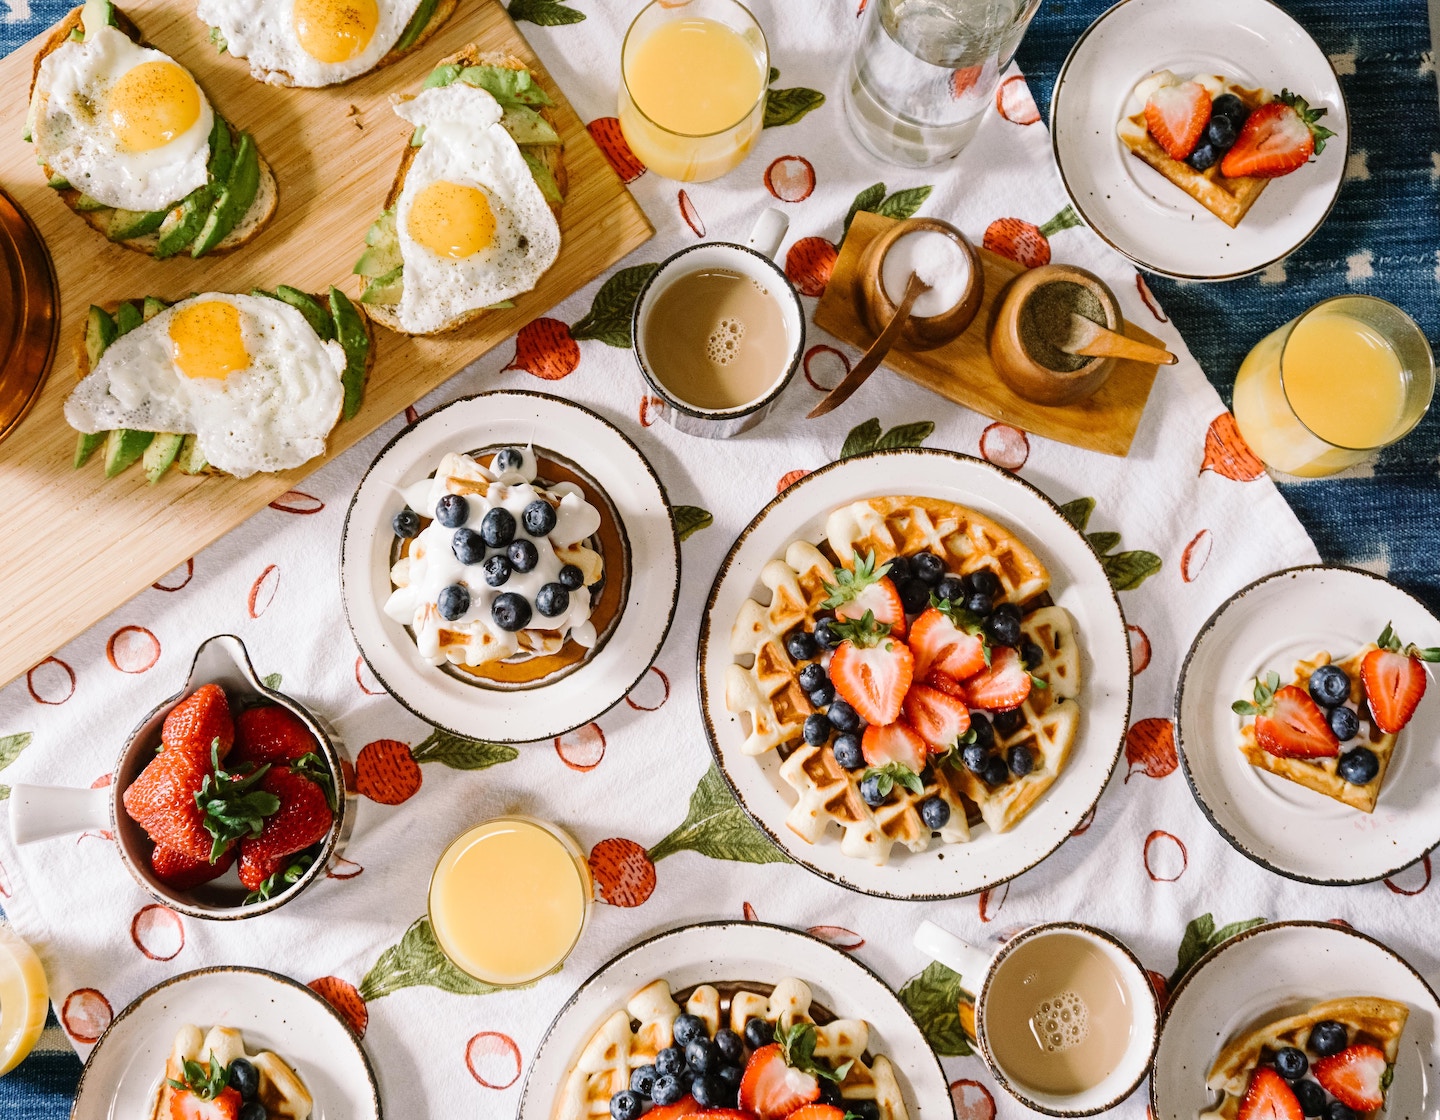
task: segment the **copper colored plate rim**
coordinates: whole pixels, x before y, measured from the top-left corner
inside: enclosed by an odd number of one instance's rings
[[[26,214],[4,190],[0,188],[0,263],[16,297],[18,325],[0,357],[0,441],[12,433],[37,399],[54,358],[59,333],[59,295],[51,260],[44,242]]]

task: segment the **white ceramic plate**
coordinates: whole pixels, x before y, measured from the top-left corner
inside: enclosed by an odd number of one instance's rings
[[[1251,698],[1254,677],[1272,669],[1289,681],[1296,661],[1322,649],[1347,655],[1378,636],[1389,621],[1404,640],[1422,646],[1440,645],[1440,622],[1417,599],[1373,573],[1344,567],[1304,566],[1276,572],[1237,592],[1203,625],[1183,663],[1176,695],[1177,749],[1188,782],[1205,816],[1237,850],[1273,871],[1304,882],[1328,885],[1363,883],[1390,876],[1424,856],[1440,839],[1440,688],[1430,687],[1408,726],[1401,733],[1374,812],[1369,815],[1248,764],[1237,748],[1241,719],[1229,709],[1233,701]]]
[[[944,450],[923,448],[876,452],[848,458],[813,472],[772,500],[740,535],[718,572],[701,624],[698,659],[701,708],[719,768],[747,813],[792,859],[832,882],[863,893],[901,899],[939,899],[981,891],[1028,870],[1058,848],[1096,803],[1114,767],[1127,729],[1132,683],[1128,640],[1119,601],[1089,544],[1043,493],[1024,481],[984,461]],[[724,673],[733,660],[729,641],[732,624],[745,598],[768,602],[769,592],[759,581],[760,570],[797,538],[821,541],[827,516],[836,508],[865,497],[916,493],[957,502],[994,518],[1026,541],[1050,571],[1052,597],[1072,615],[1081,645],[1080,732],[1065,769],[1037,805],[1013,830],[999,835],[980,825],[968,844],[936,844],[918,855],[896,845],[888,864],[880,866],[842,855],[838,828],[831,827],[819,844],[807,844],[784,824],[795,795],[778,773],[781,760],[775,751],[757,759],[741,752],[745,735],[740,717],[724,707]]]
[[[557,1094],[574,1061],[601,1022],[642,986],[662,977],[676,990],[703,983],[747,981],[772,984],[789,977],[801,979],[811,988],[815,1001],[840,1017],[862,1018],[870,1025],[870,1053],[886,1055],[894,1067],[910,1115],[935,1120],[955,1115],[944,1071],[917,1024],[889,987],[873,972],[846,953],[808,935],[786,928],[758,922],[722,921],[686,926],[656,935],[625,950],[582,983],[551,1024],[531,1063],[515,1120],[550,1120]]]
[[[1422,1120],[1435,1115],[1440,1105],[1435,1089],[1428,1084],[1440,1060],[1436,1031],[1440,1020],[1440,1003],[1421,975],[1393,951],[1364,934],[1327,922],[1291,921],[1257,927],[1213,948],[1171,994],[1150,1081],[1151,1111],[1156,1120],[1192,1120],[1213,1104],[1214,1096],[1203,1083],[1223,1041],[1270,1019],[1298,1012],[1318,1001],[1361,993],[1407,1003],[1411,1011],[1402,1039],[1384,1115],[1392,1120]]]
[[[313,1120],[381,1120],[382,1108],[373,1069],[357,1038],[328,1003],[303,985],[275,973],[242,967],[217,967],[188,972],[157,984],[120,1012],[98,1041],[82,1072],[70,1120],[131,1120],[149,1116],[178,1029],[189,1022],[207,1030],[215,1024],[242,1030],[247,1051],[273,1050],[298,1072],[314,1100]]]
[[[549,739],[588,723],[620,701],[644,674],[660,650],[672,620],[679,589],[680,553],[667,496],[648,461],[624,434],[590,410],[544,394],[521,391],[496,391],[459,399],[440,406],[404,429],[382,449],[364,476],[347,513],[342,544],[341,583],[347,619],[360,650],[377,679],[405,707],[432,724],[462,736],[511,743]],[[574,463],[610,499],[626,546],[629,587],[613,631],[591,657],[565,676],[533,688],[500,691],[463,681],[420,659],[407,629],[384,614],[382,607],[391,590],[389,575],[393,517],[405,504],[398,489],[432,475],[444,453],[533,443],[538,452]]]
[[[1144,269],[1182,279],[1221,280],[1256,272],[1288,256],[1318,229],[1335,203],[1346,166],[1349,142],[1348,114],[1340,83],[1324,52],[1294,19],[1269,0],[1122,0],[1104,14],[1077,40],[1057,78],[1051,106],[1051,141],[1063,183],[1077,212],[1097,234]],[[1143,108],[1132,96],[1135,85],[1161,68],[1188,77],[1196,73],[1221,73],[1248,87],[1263,87],[1276,94],[1286,87],[1328,111],[1321,123],[1337,133],[1309,166],[1271,182],[1235,230],[1129,152],[1116,136],[1116,122]]]

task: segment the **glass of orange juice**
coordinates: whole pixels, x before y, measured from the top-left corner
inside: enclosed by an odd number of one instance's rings
[[[637,158],[656,173],[670,179],[691,182],[711,180],[728,172],[745,158],[762,129],[770,62],[765,35],[751,12],[735,0],[652,0],[631,23],[622,48],[622,73],[618,117],[626,141]]]
[[[498,987],[521,987],[559,969],[579,940],[587,922],[593,898],[593,885],[584,853],[568,835],[554,825],[524,816],[506,816],[485,821],[467,830],[447,847],[433,873],[429,890],[429,918],[438,945],[453,964],[476,979]]]
[[[1246,356],[1236,377],[1232,409],[1242,436],[1258,457],[1277,471],[1308,478],[1328,475],[1362,462],[1408,433],[1426,413],[1435,389],[1435,368],[1431,348],[1417,324],[1405,312],[1380,298],[1358,295],[1343,295],[1324,300],[1262,339]]]

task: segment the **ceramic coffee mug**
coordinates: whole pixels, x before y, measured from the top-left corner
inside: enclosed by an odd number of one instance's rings
[[[1145,969],[1127,947],[1106,932],[1079,923],[1063,922],[1037,925],[1010,938],[992,953],[971,945],[926,920],[917,930],[913,942],[923,953],[960,973],[967,992],[959,1009],[962,1026],[999,1083],[1022,1104],[1046,1114],[1064,1117],[1089,1116],[1108,1110],[1127,1098],[1147,1075],[1158,1041],[1160,1006]]]
[[[799,368],[805,348],[805,311],[798,293],[773,258],[788,227],[788,217],[776,210],[769,210],[760,216],[747,245],[724,242],[705,242],[685,248],[666,259],[647,280],[636,301],[631,323],[636,361],[649,392],[661,402],[656,413],[681,432],[708,438],[728,438],[756,426],[768,414]],[[786,348],[776,376],[752,399],[724,409],[702,408],[684,399],[666,385],[656,370],[657,357],[646,344],[647,331],[658,297],[681,278],[710,269],[731,271],[752,280],[779,308],[784,328]]]

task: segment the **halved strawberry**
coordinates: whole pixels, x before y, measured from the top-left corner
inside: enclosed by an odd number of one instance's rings
[[[825,584],[828,596],[822,603],[823,607],[834,610],[841,620],[860,620],[868,611],[879,622],[889,626],[892,635],[903,639],[906,633],[906,616],[898,591],[886,574],[890,568],[889,562],[876,568],[874,554],[872,550],[864,556],[854,554],[853,569],[837,568],[836,584]]]
[[[817,1102],[803,1106],[790,1114],[789,1120],[844,1120],[846,1112],[834,1105]]]
[[[962,682],[969,706],[994,711],[1013,709],[1021,704],[1030,694],[1033,684],[1031,675],[1026,669],[1017,651],[1009,647],[998,647],[993,651],[990,666]]]
[[[679,1100],[667,1105],[657,1105],[645,1114],[646,1120],[676,1120],[680,1117],[693,1115],[702,1112],[702,1108],[692,1095],[687,1094]]]
[[[834,651],[829,667],[830,679],[836,690],[869,724],[890,724],[897,718],[913,678],[914,658],[906,643],[890,635],[888,626],[877,622],[868,610],[860,620],[839,623],[833,629],[844,639]]]
[[[695,1113],[696,1120],[757,1120],[757,1114],[748,1110],[728,1108],[712,1108]],[[803,1112],[804,1108],[790,1114],[789,1120]],[[843,1114],[837,1112],[835,1120],[843,1120]]]
[[[1233,145],[1221,161],[1220,172],[1227,178],[1247,177],[1272,178],[1289,174],[1305,164],[1313,154],[1323,151],[1325,140],[1336,135],[1317,121],[1328,111],[1323,108],[1312,110],[1305,99],[1284,89],[1278,99],[1260,106],[1250,113]]]
[[[872,768],[883,768],[891,764],[900,764],[917,776],[926,767],[927,747],[925,741],[903,722],[897,722],[886,725],[870,724],[862,735],[862,753],[868,766]]]
[[[1378,1048],[1369,1044],[1357,1043],[1334,1055],[1317,1060],[1312,1067],[1316,1079],[1333,1096],[1351,1108],[1363,1113],[1375,1111],[1383,1106],[1389,1066],[1385,1054]]]
[[[943,671],[932,668],[924,677],[922,683],[931,688],[963,701],[966,695],[962,683]]]
[[[786,1063],[784,1051],[780,1043],[770,1043],[754,1051],[746,1065],[739,1088],[738,1098],[740,1107],[755,1114],[762,1120],[782,1120],[801,1107],[818,1099],[821,1091],[818,1079],[812,1074],[792,1067]]]
[[[1440,662],[1440,646],[1422,649],[1411,643],[1403,646],[1388,623],[1377,642],[1379,648],[1368,653],[1362,661],[1361,674],[1367,701],[1376,726],[1388,733],[1397,733],[1409,722],[1425,692],[1428,677],[1423,662]]]
[[[203,685],[176,705],[165,718],[161,732],[162,748],[185,754],[198,764],[204,766],[212,763],[212,745],[219,740],[218,759],[223,762],[230,751],[234,738],[234,728],[226,695],[220,686],[211,683]]]
[[[915,656],[915,676],[923,680],[932,669],[938,669],[955,680],[963,680],[982,670],[987,662],[981,619],[955,607],[945,612],[933,606],[924,611],[916,620],[910,631],[908,642]]]
[[[1144,114],[1150,134],[1172,159],[1183,160],[1193,152],[1210,121],[1212,105],[1208,91],[1196,81],[1185,82],[1158,87],[1150,96],[1144,107]]]
[[[962,699],[924,684],[913,684],[907,695],[902,708],[904,718],[934,753],[942,753],[954,745],[957,739],[969,730],[971,723],[968,709]]]
[[[170,1115],[172,1120],[237,1120],[243,1101],[237,1089],[227,1087],[213,1097],[208,1099],[188,1090],[178,1090],[172,1094]]]
[[[1254,701],[1236,701],[1231,707],[1238,715],[1255,715],[1254,731],[1258,745],[1273,756],[1304,759],[1338,756],[1339,741],[1331,729],[1325,715],[1307,692],[1294,685],[1279,686],[1279,675],[1271,671],[1264,681],[1256,678],[1253,693]]]
[[[1272,1066],[1258,1066],[1237,1112],[1236,1120],[1303,1120],[1303,1111],[1294,1091]]]

